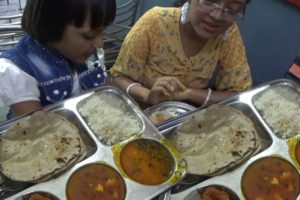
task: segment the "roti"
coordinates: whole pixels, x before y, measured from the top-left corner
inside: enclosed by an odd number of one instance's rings
[[[187,161],[188,167],[188,173],[204,175],[217,175],[240,163],[247,158],[255,153],[259,149],[260,145],[259,138],[252,121],[240,111],[230,106],[215,104],[202,111],[198,112],[193,115],[179,127],[176,129],[175,133],[170,136],[170,140]]]
[[[50,178],[77,162],[85,156],[85,148],[77,127],[70,122],[62,115],[52,112],[39,111],[17,122],[0,137],[0,170],[4,175],[13,180],[29,182],[39,182],[44,181]]]

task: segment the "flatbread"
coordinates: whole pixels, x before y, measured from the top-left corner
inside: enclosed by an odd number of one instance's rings
[[[39,182],[47,180],[70,166],[81,159],[85,156],[85,148],[77,127],[67,120],[68,119],[59,114],[52,112],[39,111],[19,121],[5,133],[0,138],[0,170],[4,175],[13,180],[29,182]]]
[[[208,175],[215,175],[220,174],[232,167],[240,163],[258,150],[260,146],[260,141],[252,121],[240,111],[230,106],[217,104],[211,106],[206,109],[196,113],[193,115],[186,121],[170,136],[170,140],[187,161],[188,167],[188,172],[193,174]]]

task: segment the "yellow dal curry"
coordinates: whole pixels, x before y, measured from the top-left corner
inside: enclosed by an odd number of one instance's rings
[[[173,171],[174,165],[174,161],[168,150],[159,143],[153,140],[142,139],[138,139],[130,142],[122,149],[120,156],[120,163],[124,172],[131,178],[136,181],[143,184],[149,185],[153,185],[160,184],[166,181],[171,175]]]

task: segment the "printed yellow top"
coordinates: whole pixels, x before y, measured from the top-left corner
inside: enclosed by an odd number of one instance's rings
[[[225,34],[221,34],[209,40],[196,56],[187,58],[182,48],[179,30],[179,23],[181,12],[181,8],[168,8],[154,7],[142,16],[127,35],[115,64],[110,71],[113,77],[123,75],[143,84],[146,87],[151,88],[157,78],[163,76],[176,76],[186,87],[192,81],[198,79],[207,87],[209,82],[212,78],[215,70],[217,71],[215,86],[215,90],[240,91],[250,88],[252,84],[251,75],[247,60],[244,45],[240,33],[236,24],[232,25]],[[220,67],[217,69],[218,63]]]

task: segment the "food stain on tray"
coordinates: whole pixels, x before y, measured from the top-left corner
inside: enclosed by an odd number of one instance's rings
[[[82,167],[77,170],[73,173],[68,181],[66,189],[66,195],[68,200],[124,200],[126,196],[126,185],[122,177],[116,170],[109,166],[105,164],[99,163],[92,163],[94,164],[89,164]]]
[[[130,108],[121,98],[116,95],[112,93],[98,93],[100,94],[95,94],[90,97],[79,103],[78,108],[79,112],[87,123],[91,129],[96,135],[103,144],[109,145],[116,144],[125,140],[131,136],[135,134],[140,134],[143,128],[143,124],[136,114]]]
[[[118,160],[121,168],[128,177],[137,182],[142,184],[149,185],[156,185],[161,184],[168,180],[171,176],[173,174],[175,163],[174,159],[168,150],[161,144],[155,140],[147,139],[142,138],[133,140],[124,145],[120,150],[120,154],[115,156],[119,156]]]
[[[270,200],[280,199],[289,200],[295,200],[299,194],[300,190],[300,177],[298,172],[296,168],[288,161],[280,157],[272,156],[268,156],[255,161],[248,166],[242,177],[241,184],[243,193],[246,199],[253,200],[259,199]]]

